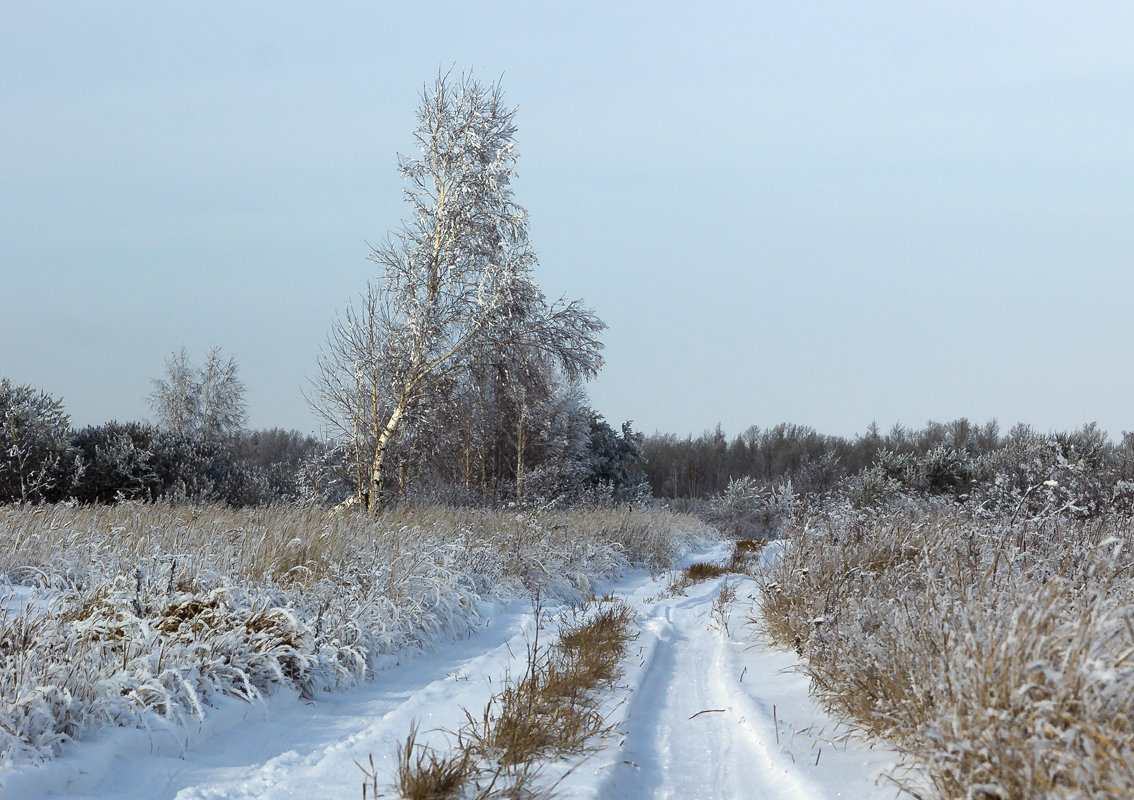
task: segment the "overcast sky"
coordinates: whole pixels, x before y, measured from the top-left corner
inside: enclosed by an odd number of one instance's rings
[[[367,249],[405,216],[395,154],[411,150],[414,109],[423,84],[452,63],[501,82],[519,110],[517,200],[528,209],[541,283],[550,296],[583,297],[608,324],[605,369],[589,390],[596,410],[648,432],[698,433],[721,422],[728,433],[789,420],[837,435],[959,417],[1064,430],[1094,419],[1114,437],[1134,424],[1134,3],[913,3],[423,3],[199,3],[35,3],[0,0],[0,375],[61,395],[75,425],[148,417],[145,398],[167,355],[183,343],[198,361],[213,342],[239,360],[253,426],[318,430],[301,394],[335,315],[372,275]]]

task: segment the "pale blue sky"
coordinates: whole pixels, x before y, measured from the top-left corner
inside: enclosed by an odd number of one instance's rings
[[[214,342],[240,361],[253,425],[317,429],[300,393],[336,312],[360,291],[371,272],[365,241],[377,241],[404,216],[395,153],[409,151],[417,94],[442,64],[476,68],[519,106],[519,201],[526,206],[547,293],[585,298],[607,323],[607,366],[590,389],[593,405],[614,421],[631,418],[639,429],[695,433],[721,422],[729,433],[788,420],[836,434],[964,416],[1061,430],[1095,419],[1114,436],[1134,428],[1134,5],[1127,3],[328,3],[56,3],[0,2],[0,374],[62,396],[75,424],[146,417],[149,382],[181,343],[199,360]]]

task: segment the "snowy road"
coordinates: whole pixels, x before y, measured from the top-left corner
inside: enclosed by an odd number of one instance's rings
[[[895,798],[894,785],[876,777],[897,761],[894,752],[849,738],[807,695],[807,680],[792,670],[796,656],[753,645],[753,633],[745,622],[756,590],[754,582],[736,575],[699,583],[672,597],[665,590],[673,576],[650,577],[640,572],[612,588],[639,610],[641,631],[621,685],[607,703],[622,731],[570,773],[557,787],[557,796],[584,798],[782,798],[786,800]],[[265,708],[236,703],[211,717],[207,728],[184,740],[166,732],[110,731],[70,748],[64,756],[43,766],[0,772],[0,798],[66,797],[76,800],[266,800],[272,798],[360,798],[363,775],[355,765],[372,755],[387,787],[391,784],[395,752],[416,719],[427,742],[445,743],[444,729],[457,729],[467,708],[477,713],[509,674],[517,674],[535,625],[531,608],[517,604],[493,610],[479,635],[389,668],[366,686],[305,704],[294,697],[274,697]],[[736,590],[736,598],[722,614],[713,608],[725,580]],[[691,560],[718,560],[728,552],[723,545],[694,555]]]
[[[755,634],[747,623],[757,587],[747,577],[731,576],[690,586],[682,596],[650,598],[657,585],[643,585],[628,595],[642,615],[637,669],[626,676],[634,687],[621,726],[626,736],[607,777],[593,796],[605,798],[774,798],[786,800],[819,800],[823,798],[894,798],[897,793],[892,782],[875,779],[898,761],[896,753],[852,738],[808,697],[808,680],[794,670],[797,657],[753,644]],[[723,614],[713,608],[726,580],[737,594]]]
[[[805,777],[779,763],[770,707],[761,708],[743,688],[740,668],[725,637],[708,627],[705,610],[711,607],[716,582],[691,589],[689,597],[654,604],[643,627],[645,661],[625,724],[626,736],[622,762],[618,764],[604,794],[613,797],[765,797],[808,798],[820,796]]]

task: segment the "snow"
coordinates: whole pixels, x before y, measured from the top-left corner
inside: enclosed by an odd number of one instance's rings
[[[606,777],[578,796],[609,798],[790,798],[797,800],[828,798],[891,798],[897,794],[893,784],[877,779],[898,764],[898,753],[854,737],[808,697],[808,680],[799,670],[798,656],[765,647],[747,622],[757,590],[752,580],[734,575],[698,584],[673,597],[657,597],[658,583],[651,581],[622,589],[642,616],[638,663],[625,678],[634,687],[621,725],[626,740],[605,765],[596,765],[590,772]],[[713,604],[726,580],[738,594],[725,620],[713,614]],[[720,544],[716,549],[694,555],[694,561],[723,561],[729,554]]]
[[[807,800],[826,798],[890,798],[898,795],[894,784],[881,777],[898,763],[898,752],[854,736],[812,701],[796,655],[767,648],[746,618],[754,612],[757,586],[749,577],[731,575],[690,586],[677,595],[666,591],[674,576],[637,572],[601,589],[624,598],[638,611],[640,632],[628,658],[624,678],[610,694],[605,708],[621,730],[579,764],[548,767],[559,797],[592,798],[744,797]],[[360,798],[363,775],[355,762],[375,764],[387,796],[391,796],[396,751],[416,720],[423,740],[440,747],[465,720],[465,708],[476,714],[509,676],[520,674],[536,621],[531,604],[513,601],[481,607],[482,623],[476,634],[390,665],[372,681],[348,691],[320,694],[310,702],[287,690],[255,704],[230,699],[192,731],[111,729],[66,747],[56,760],[0,771],[0,799],[54,797],[76,800],[259,800],[318,797]],[[716,561],[728,557],[726,543],[692,554],[687,561]],[[723,614],[717,599],[726,581],[737,595]],[[544,609],[549,619],[567,606]]]
[[[50,600],[58,594],[35,586],[16,585],[0,581],[0,614],[21,615],[32,615],[44,612],[47,608]]]

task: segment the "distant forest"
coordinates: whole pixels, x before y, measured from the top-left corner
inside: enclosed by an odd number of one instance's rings
[[[772,535],[779,520],[799,504],[837,496],[859,507],[889,507],[906,499],[943,497],[1000,511],[1034,507],[1086,516],[1134,507],[1134,433],[1114,441],[1093,422],[1071,432],[1043,433],[1021,424],[1002,434],[995,421],[977,425],[963,419],[912,429],[896,426],[883,434],[875,424],[854,439],[824,434],[802,425],[782,424],[763,429],[753,426],[731,439],[719,426],[696,437],[637,433],[628,421],[615,428],[586,403],[581,390],[568,383],[522,396],[520,403],[505,376],[492,371],[493,382],[478,393],[477,414],[431,415],[415,437],[401,437],[390,449],[390,502],[399,505],[436,504],[480,507],[570,505],[632,505],[653,499],[703,514],[717,522],[739,519]],[[214,348],[202,367],[194,367],[183,350],[172,357],[150,400],[158,422],[113,422],[73,430],[60,400],[41,390],[0,379],[0,502],[190,501],[249,506],[285,503],[331,506],[356,498],[369,479],[350,440],[324,440],[294,431],[246,429],[243,393],[234,362]]]
[[[769,485],[790,481],[795,493],[816,494],[833,491],[849,479],[873,472],[908,488],[935,493],[963,493],[973,485],[994,480],[1010,463],[1018,467],[1089,469],[1112,484],[1134,480],[1134,433],[1126,432],[1116,444],[1093,422],[1071,432],[1044,434],[1025,424],[1017,424],[1004,434],[995,420],[978,425],[962,418],[946,423],[931,421],[919,430],[896,425],[884,434],[875,423],[862,434],[851,439],[823,434],[805,425],[781,424],[765,429],[753,426],[730,439],[719,426],[696,437],[656,434],[642,439],[644,469],[654,497],[674,499],[707,498],[725,491],[732,480],[743,478]]]
[[[658,433],[643,440],[643,450],[647,460],[645,471],[655,498],[704,498],[723,491],[733,478],[747,477],[771,484],[789,479],[800,492],[819,492],[833,489],[841,479],[874,465],[883,453],[916,456],[923,456],[940,447],[975,456],[991,453],[1005,445],[1008,441],[1035,437],[1035,431],[1020,425],[1003,437],[995,420],[978,426],[963,418],[947,423],[929,422],[923,429],[915,430],[896,425],[885,434],[873,422],[863,434],[850,439],[821,433],[805,425],[783,423],[762,429],[754,425],[730,439],[719,425],[695,438]],[[1087,437],[1103,440],[1102,434],[1089,425]]]
[[[941,497],[996,511],[1056,511],[1090,517],[1108,510],[1134,511],[1134,433],[1125,432],[1117,443],[1093,422],[1069,432],[1043,433],[1021,423],[1002,434],[996,420],[978,425],[963,418],[946,423],[930,422],[920,430],[896,426],[883,434],[875,423],[854,439],[822,434],[806,426],[782,424],[764,430],[753,426],[731,440],[719,427],[695,438],[658,434],[642,439],[645,471],[653,496],[698,510],[698,501],[707,501],[711,513],[751,516],[760,510],[782,514],[784,504],[839,495],[857,507],[887,508],[908,499]]]

